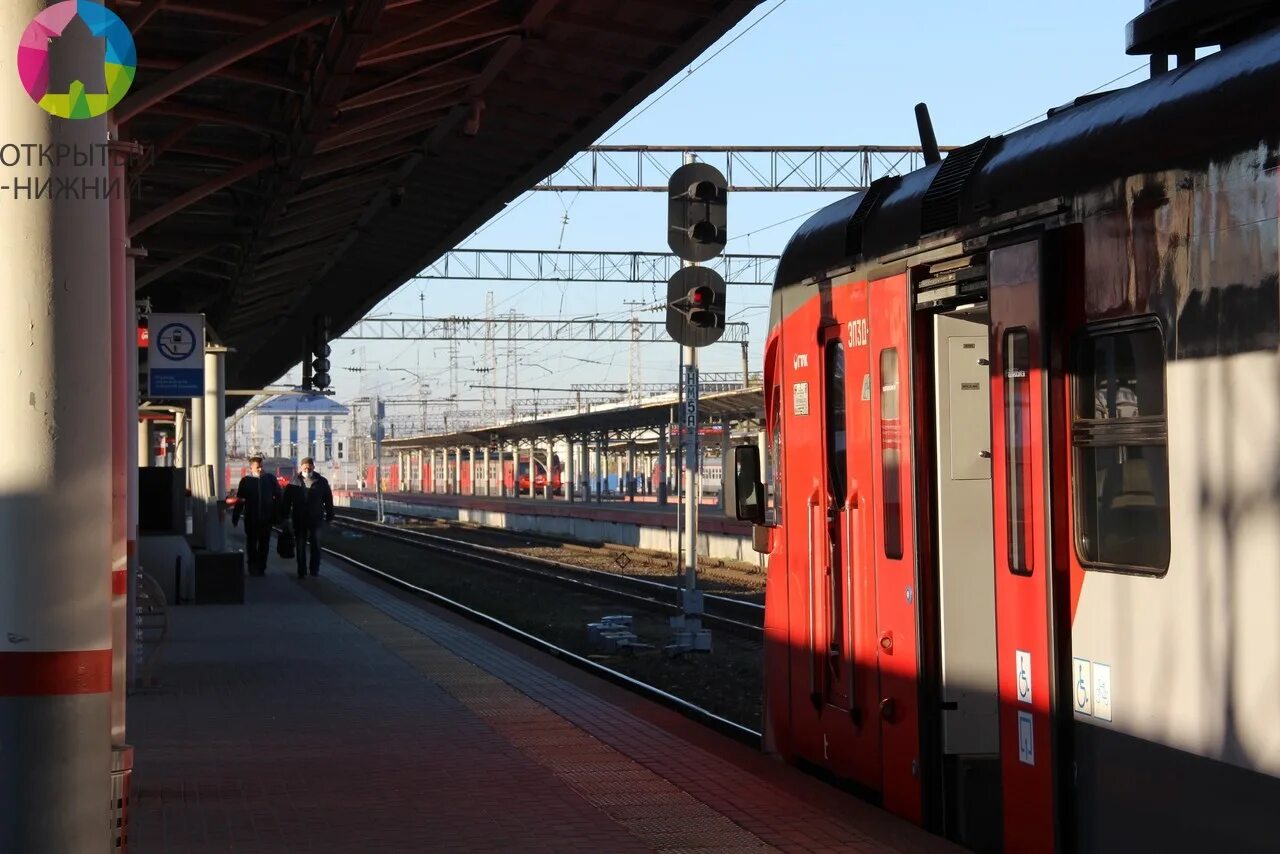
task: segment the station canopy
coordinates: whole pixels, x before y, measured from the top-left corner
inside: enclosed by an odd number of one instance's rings
[[[638,434],[678,422],[680,405],[677,395],[671,394],[634,403],[597,404],[586,410],[547,414],[540,417],[431,435],[406,437],[383,441],[383,448],[398,450],[487,446],[492,442],[530,441],[563,436]],[[759,421],[763,416],[763,395],[759,386],[701,396],[699,402],[699,424],[705,428],[711,421]]]
[[[559,168],[699,55],[758,4],[759,0],[117,0],[114,7],[137,36],[138,76],[114,114],[124,141],[142,145],[131,167],[130,237],[136,250],[138,294],[157,311],[203,312],[220,342],[234,349],[227,359],[227,387],[256,389],[276,380],[302,359],[305,332],[318,312],[330,316],[334,338],[527,189]]]

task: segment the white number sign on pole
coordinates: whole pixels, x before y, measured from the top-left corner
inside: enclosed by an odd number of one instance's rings
[[[691,365],[686,365],[686,372],[684,434],[686,445],[686,467],[695,472],[698,468],[698,407],[699,385],[698,367]]]

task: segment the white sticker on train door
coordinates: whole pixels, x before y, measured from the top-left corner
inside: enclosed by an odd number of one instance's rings
[[[1094,715],[1097,719],[1110,722],[1112,718],[1110,683],[1110,666],[1094,662],[1092,666],[1093,684],[1093,703]]]
[[[1073,658],[1073,670],[1072,691],[1075,711],[1085,715],[1093,716],[1091,662],[1085,659]]]
[[[1034,766],[1034,739],[1033,718],[1031,713],[1024,711],[1018,711],[1018,754],[1020,762]]]
[[[807,382],[798,382],[793,384],[793,414],[797,416],[805,415],[809,415],[809,391]]]
[[[1032,683],[1031,656],[1028,651],[1015,650],[1015,671],[1017,698],[1020,702],[1032,704]]]
[[[865,373],[863,378],[861,390],[861,401],[870,401],[871,397],[871,379],[869,373]]]

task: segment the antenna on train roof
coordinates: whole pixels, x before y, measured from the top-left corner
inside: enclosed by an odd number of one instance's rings
[[[927,106],[924,102],[915,105],[915,112],[925,165],[931,165],[940,161],[940,154]]]

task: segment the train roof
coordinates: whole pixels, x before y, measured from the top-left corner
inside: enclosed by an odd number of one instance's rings
[[[1276,141],[1280,133],[1280,28],[1276,28],[1192,63],[1121,90],[1085,97],[1052,111],[1043,122],[1005,136],[988,137],[950,152],[945,159],[903,176],[880,178],[864,192],[839,200],[816,213],[797,230],[782,253],[774,285],[775,291],[862,261],[869,262],[918,243],[927,235],[962,228],[999,213],[1015,211],[1124,177],[1168,169],[1201,167],[1218,155],[1239,151],[1241,140]]]

